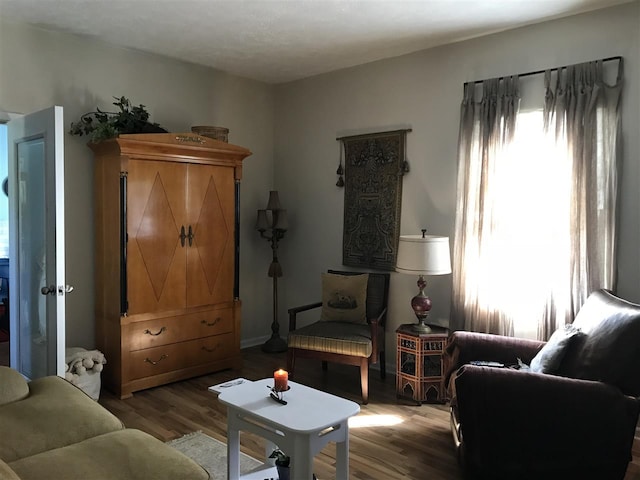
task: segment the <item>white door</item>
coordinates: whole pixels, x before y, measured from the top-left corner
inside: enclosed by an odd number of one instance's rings
[[[8,122],[10,273],[12,283],[10,293],[11,366],[30,379],[51,375],[65,376],[65,296],[68,289],[65,284],[64,227],[64,140],[63,107],[56,106]]]

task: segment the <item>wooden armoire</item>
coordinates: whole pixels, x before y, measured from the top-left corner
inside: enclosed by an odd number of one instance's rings
[[[89,145],[95,153],[96,329],[96,347],[105,354],[107,362],[102,373],[103,385],[121,398],[129,397],[135,391],[223,369],[241,367],[240,332],[241,309],[238,269],[239,192],[243,161],[251,152],[244,148],[190,133],[178,134],[123,134],[117,138]]]

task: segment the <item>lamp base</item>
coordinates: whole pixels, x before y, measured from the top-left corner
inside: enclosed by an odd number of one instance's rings
[[[425,324],[421,319],[420,322],[416,324],[413,325],[413,330],[414,330],[420,333],[431,333],[432,331],[431,327],[430,326]]]
[[[432,331],[430,327],[424,323],[425,319],[427,318],[432,307],[432,301],[428,296],[424,294],[424,289],[426,286],[426,282],[423,275],[420,275],[417,284],[419,289],[419,293],[411,299],[411,306],[419,322],[413,326],[414,330],[420,333],[429,333]]]
[[[288,347],[286,341],[279,336],[279,335],[274,333],[269,340],[264,343],[261,348],[263,352],[270,353],[279,353],[287,351]]]

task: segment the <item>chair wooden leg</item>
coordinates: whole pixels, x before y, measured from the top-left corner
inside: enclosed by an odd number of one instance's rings
[[[379,357],[380,371],[380,375],[381,379],[385,379],[386,377],[386,361],[385,354],[384,350],[379,352]]]
[[[363,357],[361,361],[360,367],[361,381],[361,385],[363,404],[368,404],[368,372],[369,370],[368,359]]]
[[[292,347],[287,350],[287,369],[289,376],[289,377],[293,379],[294,374],[295,362],[295,351]]]
[[[328,369],[328,362],[326,361],[322,361],[322,369],[323,371],[327,371]]]

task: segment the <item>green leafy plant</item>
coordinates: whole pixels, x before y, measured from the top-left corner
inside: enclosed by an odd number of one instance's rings
[[[116,100],[113,104],[120,110],[115,112],[109,112],[103,111],[98,108],[94,111],[83,114],[78,122],[72,122],[69,133],[78,136],[86,135],[90,136],[90,140],[95,143],[104,140],[118,136],[119,134],[138,133],[166,133],[167,131],[158,124],[149,122],[149,114],[144,105],[132,106],[130,100],[123,96],[121,97],[112,97]]]
[[[276,449],[270,454],[269,458],[276,458],[275,462],[277,466],[288,467],[290,463],[290,457],[285,454],[280,449]]]

